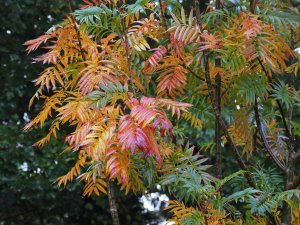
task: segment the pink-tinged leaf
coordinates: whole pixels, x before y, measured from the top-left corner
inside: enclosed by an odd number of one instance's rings
[[[244,19],[241,24],[242,28],[244,31],[244,36],[248,39],[250,39],[257,36],[257,35],[261,33],[262,29],[261,25],[260,27],[260,21],[256,18],[258,17],[254,16],[248,15],[244,13],[241,14],[241,15]]]
[[[142,149],[146,149],[149,144],[149,142],[148,138],[146,134],[140,126],[128,115],[121,117],[121,124],[119,128],[118,138],[121,144],[123,149],[129,149],[133,152],[135,151],[136,147]]]
[[[56,50],[51,50],[53,51],[50,51],[33,59],[34,61],[39,62],[43,62],[43,64],[49,63],[56,64],[57,62],[58,57],[60,56],[60,52]]]
[[[79,90],[80,90],[82,94],[86,94],[91,91],[99,88],[99,85],[106,85],[107,80],[108,81],[113,82],[115,81],[112,75],[111,74],[111,69],[107,67],[99,65],[98,66],[99,62],[87,62],[91,64],[85,68],[79,73],[78,77],[80,77],[78,84],[79,84]]]
[[[192,104],[180,102],[174,101],[169,99],[165,99],[159,98],[161,99],[157,99],[158,103],[161,107],[165,107],[168,109],[166,110],[171,110],[173,117],[176,113],[177,115],[177,117],[180,118],[181,112],[186,112],[188,108],[192,106]]]
[[[209,34],[204,33],[200,35],[202,39],[203,40],[198,43],[202,46],[199,49],[199,51],[209,50],[207,49],[213,50],[221,48],[222,44],[222,41],[216,38],[214,35],[210,34]]]
[[[164,113],[163,115],[158,116],[156,120],[154,121],[153,126],[156,130],[160,125],[160,132],[161,136],[165,135],[165,131],[167,130],[171,133],[172,132],[172,128],[173,126],[171,122]]]
[[[161,46],[159,47],[151,50],[155,52],[150,56],[146,62],[145,67],[149,66],[149,64],[152,66],[156,66],[162,59],[165,54],[166,54],[167,50],[164,46]]]
[[[147,126],[149,124],[156,118],[157,114],[158,113],[154,110],[156,109],[152,109],[143,105],[136,105],[135,107],[134,105],[131,111],[131,117],[135,119],[137,123],[143,127]]]
[[[147,97],[143,96],[140,100],[140,104],[149,106],[152,105],[156,105],[157,101],[157,99],[152,97]]]
[[[183,94],[187,79],[186,74],[187,74],[187,70],[183,68],[183,67],[179,65],[180,66],[171,67],[159,75],[158,79],[157,94],[160,96],[165,95],[166,93],[170,95],[173,99],[177,96],[181,96]]]
[[[129,154],[127,150],[123,151],[117,146],[115,146],[110,148],[107,154],[108,159],[106,168],[109,175],[110,179],[113,179],[115,177],[119,178],[122,184],[126,184],[127,183],[129,179],[128,174],[129,176],[127,169],[129,168],[130,160]]]
[[[41,44],[46,42],[49,39],[55,36],[54,34],[44,34],[46,35],[41,35],[41,36],[35,39],[31,40],[25,42],[24,45],[27,45],[26,51],[29,53],[37,49]]]
[[[160,154],[159,149],[155,136],[155,130],[156,129],[147,127],[145,128],[144,129],[145,133],[146,133],[149,140],[149,144],[146,149],[145,148],[144,155],[145,157],[155,155],[157,161],[160,165],[162,163],[162,159]]]
[[[139,101],[135,98],[130,98],[129,100],[125,100],[127,101],[125,102],[127,106],[128,107],[130,108],[128,109],[132,109],[132,107],[139,104]]]
[[[78,145],[83,141],[90,131],[91,125],[89,122],[82,126],[76,129],[76,130],[66,137],[66,143],[67,141],[69,145]]]

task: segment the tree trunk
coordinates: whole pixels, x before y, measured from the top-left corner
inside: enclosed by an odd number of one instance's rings
[[[249,185],[252,187],[256,186],[249,171],[247,166],[244,162],[231,136],[230,135],[226,125],[219,111],[215,101],[214,94],[214,89],[211,80],[210,75],[209,62],[209,58],[206,52],[204,50],[203,54],[204,58],[203,56],[205,70],[204,75],[205,73],[205,79],[208,89],[209,97],[211,101],[213,110],[216,120],[219,124],[220,128],[224,133],[224,135],[230,146],[234,157],[241,169],[246,171],[245,176]],[[200,10],[199,5],[199,0],[195,0],[194,5],[195,3],[196,18],[200,29],[202,32],[202,24]]]
[[[120,225],[118,214],[116,203],[115,199],[114,186],[112,181],[108,181],[108,195],[110,208],[110,212],[112,217],[112,224],[115,225]]]

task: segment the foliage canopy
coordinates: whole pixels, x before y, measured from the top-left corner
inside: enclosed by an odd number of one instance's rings
[[[296,145],[299,140],[299,112],[300,98],[298,76],[299,54],[293,50],[298,47],[299,31],[299,12],[286,1],[212,1],[203,12],[199,6],[199,1],[195,0],[193,7],[183,7],[178,1],[143,1],[131,2],[84,0],[84,6],[68,15],[66,19],[39,37],[25,43],[28,54],[44,45],[45,53],[35,57],[34,61],[49,65],[34,82],[38,88],[30,103],[36,99],[44,99],[44,104],[40,112],[24,129],[42,126],[50,119],[51,125],[48,134],[35,144],[40,147],[49,142],[52,137],[63,137],[68,146],[64,152],[73,152],[79,159],[66,175],[57,178],[58,185],[64,185],[76,177],[85,183],[83,195],[110,193],[110,183],[115,180],[126,192],[142,193],[159,183],[174,196],[175,200],[170,201],[167,208],[173,215],[170,221],[180,224],[291,224],[291,208],[299,207],[299,150]],[[197,145],[197,149],[191,148],[185,134],[198,132],[203,135],[206,130],[215,130],[215,140],[189,140]],[[208,159],[202,155],[206,149],[215,149],[209,154],[216,159],[216,172],[205,163]],[[235,172],[222,166],[222,159],[238,165],[240,170]],[[229,182],[234,188],[234,194],[226,187]],[[232,152],[233,157],[229,156],[225,148]],[[223,174],[230,174],[223,178]]]

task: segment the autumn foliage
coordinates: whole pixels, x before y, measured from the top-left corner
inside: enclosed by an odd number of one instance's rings
[[[247,10],[251,2],[243,1],[241,9],[236,5],[226,8],[228,1],[218,1],[225,5],[216,10],[213,2],[203,13],[195,7],[187,10],[167,2],[136,1],[132,4],[115,1],[84,1],[82,8],[73,12],[61,23],[39,37],[25,43],[28,54],[42,47],[46,52],[34,58],[34,62],[41,62],[48,65],[35,81],[37,91],[30,104],[36,99],[42,99],[44,103],[40,112],[24,129],[30,129],[37,126],[45,126],[46,121],[51,121],[48,135],[35,144],[40,147],[48,143],[52,137],[63,137],[67,146],[64,152],[72,152],[78,156],[77,162],[67,174],[57,179],[58,185],[65,185],[76,177],[85,183],[83,195],[107,193],[107,182],[115,180],[125,191],[144,192],[150,184],[145,176],[145,168],[141,164],[151,161],[157,181],[164,186],[180,200],[186,200],[186,204],[179,201],[171,201],[167,209],[175,215],[170,221],[180,224],[251,224],[265,224],[269,221],[279,221],[283,200],[289,203],[300,195],[296,188],[299,183],[280,191],[259,186],[258,167],[249,168],[243,160],[257,154],[257,149],[265,150],[264,157],[271,158],[274,167],[288,174],[285,179],[297,180],[296,167],[289,167],[298,159],[289,156],[297,153],[295,136],[292,132],[292,106],[300,103],[299,92],[293,83],[288,84],[285,77],[280,84],[278,75],[296,77],[299,64],[299,56],[288,41],[292,38],[298,39],[299,35],[295,30],[299,21],[290,19],[295,14],[275,14],[283,5],[271,7],[267,1],[261,1],[255,10]],[[179,136],[178,129],[181,124],[197,131],[212,124],[195,112],[204,106],[210,110],[219,126],[223,142],[231,149],[235,160],[242,170],[221,180],[216,179],[206,171],[210,166],[202,164],[207,160],[190,148],[175,144]],[[235,194],[223,196],[220,189],[230,180],[242,175],[246,177],[248,187]],[[243,199],[251,212],[246,217],[238,216],[233,202]],[[280,113],[268,116],[265,111],[266,107]],[[226,122],[220,108],[226,108],[229,115]],[[222,98],[216,101],[217,86]],[[287,29],[292,31],[293,37],[288,36]],[[216,77],[222,81],[217,84]],[[285,119],[285,112],[290,116]],[[221,106],[216,104],[222,100]]]

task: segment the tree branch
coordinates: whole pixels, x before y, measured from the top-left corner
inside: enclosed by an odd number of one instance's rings
[[[159,2],[161,16],[162,20],[162,24],[165,29],[168,30],[167,23],[167,22],[164,11],[163,12],[163,7],[162,0],[157,1]]]
[[[224,135],[229,144],[230,144],[233,155],[238,164],[241,169],[246,171],[245,176],[249,185],[252,187],[256,186],[251,175],[238,150],[236,146],[233,141],[232,137],[231,137],[223,119],[222,118],[217,106],[215,100],[213,92],[213,88],[209,72],[209,66],[208,57],[205,53],[205,75],[206,81],[208,88],[209,96],[211,100],[215,117],[220,126],[221,129],[224,133]]]
[[[204,57],[205,75],[206,83],[208,87],[208,91],[210,99],[211,100],[214,113],[216,119],[219,124],[220,127],[223,132],[226,139],[231,147],[232,153],[239,166],[241,169],[246,171],[245,176],[249,185],[252,187],[256,186],[248,169],[248,168],[244,162],[236,146],[233,141],[232,137],[230,135],[226,125],[223,119],[222,118],[215,101],[212,82],[211,83],[209,64],[208,56],[206,52],[204,51],[203,53]],[[201,32],[202,28],[202,23],[200,15],[199,2],[199,0],[195,0],[195,2],[196,18]]]
[[[285,131],[286,134],[289,139],[290,140],[294,140],[294,138],[288,127],[282,106],[280,102],[278,101],[280,100],[276,100],[277,106],[278,106],[281,117]],[[271,78],[269,77],[268,73],[263,64],[260,58],[257,58],[264,72],[267,77],[269,84],[272,84]]]
[[[250,0],[250,12],[253,13],[255,12],[255,6],[257,2],[255,1],[257,0]]]
[[[127,63],[129,75],[130,83],[131,83],[131,87],[133,94],[136,97],[137,96],[135,91],[133,79],[132,74],[132,70],[131,66],[132,68],[130,57],[131,53],[130,55],[130,49],[127,33],[128,33],[125,24],[124,27],[125,30],[124,33],[125,44],[125,48]]]
[[[80,52],[83,60],[86,61],[86,59],[82,46],[80,32],[76,25],[76,21],[73,15],[72,16],[73,9],[72,11],[72,6],[71,1],[73,0],[66,0],[68,4],[68,7],[71,19],[73,23],[73,26],[75,30],[78,41]]]
[[[221,149],[222,151],[221,144],[221,136],[222,136],[219,122],[217,120],[215,123],[215,132],[216,152],[216,163],[215,163],[217,174],[217,176],[220,180],[223,176],[222,175],[222,156]],[[221,89],[222,79],[220,74],[219,71],[215,77],[215,99],[216,105],[221,115]],[[220,58],[216,58],[215,61],[215,67],[221,67],[221,62]],[[216,0],[216,10],[221,9],[221,2],[220,0]],[[221,20],[221,18],[222,17],[218,16],[217,20]],[[219,23],[219,21],[216,22]]]
[[[183,63],[180,65],[184,66],[182,67],[188,70],[193,76],[202,81],[205,82],[205,81],[206,80],[201,77],[190,68],[181,57],[180,57]]]
[[[260,118],[258,108],[257,99],[255,96],[255,103],[254,107],[255,117],[256,123],[261,137],[262,137],[265,148],[275,163],[279,168],[285,172],[286,172],[286,166],[281,163],[278,159],[273,153],[272,150],[268,144],[266,139],[266,135],[262,127],[262,124]]]

